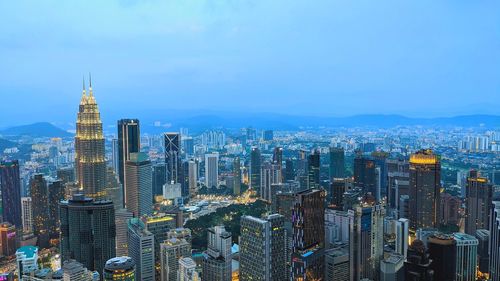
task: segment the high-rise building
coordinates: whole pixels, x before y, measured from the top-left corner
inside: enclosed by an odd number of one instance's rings
[[[23,233],[25,234],[34,232],[33,231],[33,220],[32,205],[32,201],[31,197],[22,197],[21,199],[22,213],[22,225]]]
[[[181,183],[181,146],[180,148],[181,141],[181,137],[180,133],[174,132],[169,132],[164,134],[165,163],[166,165],[166,183]]]
[[[320,188],[320,153],[319,149],[315,149],[308,157],[307,163],[308,165],[308,187],[311,188]]]
[[[475,235],[477,229],[489,229],[489,217],[493,192],[493,187],[488,181],[488,179],[480,176],[479,172],[472,170],[467,178],[466,193],[466,197],[465,202],[466,206],[465,211],[466,218],[465,219],[465,233],[471,235]]]
[[[176,281],[178,273],[179,267],[179,259],[186,257],[191,257],[191,245],[184,239],[171,238],[164,241],[160,244],[161,252],[160,264],[161,270],[161,281]]]
[[[38,269],[38,248],[34,246],[24,246],[17,249],[16,254],[17,274],[19,281],[26,280],[23,276],[32,272]]]
[[[263,140],[266,141],[272,141],[274,137],[274,133],[273,130],[266,130],[262,132],[263,136]]]
[[[241,194],[241,168],[240,157],[235,157],[233,161],[233,174],[234,178],[233,189],[233,195],[237,195],[236,196]]]
[[[444,225],[458,225],[460,217],[459,212],[460,207],[463,202],[457,196],[453,196],[448,193],[441,193],[440,196],[440,212],[439,210],[440,223]]]
[[[115,174],[116,175],[118,176],[120,171],[119,155],[118,140],[119,139],[113,138],[111,142],[112,150],[112,167]]]
[[[345,161],[344,148],[330,147],[329,154],[330,159],[329,166],[329,171],[330,179],[339,178],[344,178],[345,176]]]
[[[232,237],[231,233],[227,232],[223,226],[218,226],[208,229],[208,241],[207,250],[203,252],[202,267],[202,281],[230,281],[232,278],[232,253],[231,251]]]
[[[239,242],[240,250],[239,256],[240,266],[240,281],[260,280],[263,281],[278,281],[287,279],[286,262],[286,235],[284,225],[284,216],[278,214],[274,214],[262,219],[257,218],[250,216],[241,216],[241,234]]]
[[[125,185],[126,209],[133,213],[135,217],[139,217],[143,215],[148,215],[152,213],[152,195],[151,191],[152,181],[152,173],[151,164],[146,153],[129,153],[129,159],[126,163],[125,168]]]
[[[255,192],[259,193],[261,190],[261,185],[260,187],[261,179],[261,155],[260,151],[258,147],[252,147],[250,155],[250,188],[252,188]]]
[[[325,208],[325,249],[335,248],[337,244],[349,244],[354,234],[354,210],[343,211],[330,208]]]
[[[116,256],[115,238],[116,232],[114,207],[112,202],[107,200],[94,200],[83,195],[74,195],[72,199],[66,201],[62,201],[60,205],[61,233],[61,258],[63,262],[68,260],[73,259],[81,263],[87,268],[92,271],[102,272],[105,262],[111,258]]]
[[[106,184],[106,170],[105,149],[104,138],[102,128],[102,124],[97,103],[93,94],[91,80],[90,82],[89,95],[86,95],[85,84],[83,88],[82,96],[79,107],[76,124],[75,149],[75,161],[76,177],[78,184],[79,190],[89,197],[102,197]]]
[[[261,183],[260,185],[261,189],[259,193],[260,194],[260,198],[270,204],[273,202],[273,198],[276,194],[276,190],[273,190],[273,185],[277,185],[281,184],[281,177],[279,165],[275,164],[271,164],[266,162],[262,165],[261,178]]]
[[[461,233],[454,233],[454,238],[456,242],[456,254],[457,252],[456,261],[456,281],[475,281],[477,276],[477,256],[478,240],[473,236],[467,234]]]
[[[488,273],[489,271],[489,237],[490,235],[489,230],[483,229],[478,229],[475,236],[478,240],[478,268],[479,272],[484,273]]]
[[[155,259],[158,264],[160,260],[160,246],[162,242],[168,239],[168,235],[170,230],[174,229],[176,226],[176,221],[174,217],[170,215],[163,213],[159,213],[154,215],[145,217],[145,216],[141,218],[145,225],[146,229],[154,235],[154,239],[155,241],[154,245],[155,249]]]
[[[344,193],[352,188],[352,182],[351,178],[333,178],[331,183],[330,200],[330,205],[334,208],[341,210],[343,209],[343,199]]]
[[[407,256],[408,245],[409,235],[409,220],[404,218],[400,218],[400,219],[396,221],[396,231],[395,252],[400,255],[402,255],[405,259]]]
[[[47,183],[45,179],[42,174],[35,174],[30,181],[30,192],[32,200],[33,229],[34,234],[38,239],[38,246],[41,248],[49,248],[49,228],[50,220],[48,206],[48,192]]]
[[[374,160],[368,158],[358,154],[354,160],[354,186],[362,189],[364,193],[370,192],[374,197],[376,194],[377,179],[376,170],[376,165]]]
[[[3,220],[14,224],[17,228],[21,229],[23,225],[22,223],[21,192],[21,188],[19,170],[19,164],[17,160],[8,162],[6,161],[0,161],[0,184],[2,208],[2,216]]]
[[[405,259],[403,255],[393,253],[389,253],[383,258],[380,263],[380,281],[393,281],[404,280],[405,271],[404,270],[404,265]]]
[[[140,127],[138,119],[122,119],[117,121],[118,135],[118,163],[119,167],[118,172],[119,179],[124,187],[126,182],[125,171],[125,167],[128,160],[130,160],[130,153],[136,153],[140,152]],[[125,189],[123,194],[126,194]]]
[[[291,159],[286,159],[285,162],[285,167],[284,180],[287,181],[291,181],[295,179],[295,172],[293,162]]]
[[[350,273],[351,272],[350,263],[349,251],[348,246],[344,245],[330,249],[325,251],[325,281],[352,281]]]
[[[189,192],[190,196],[194,196],[196,195],[198,180],[198,174],[199,176],[198,169],[198,161],[190,160],[188,163],[188,184]]]
[[[281,173],[282,177],[284,176],[283,169],[283,148],[278,146],[279,147],[275,147],[273,151],[273,164],[279,165],[280,175]],[[283,180],[283,178],[281,178],[280,181],[281,183]]]
[[[63,263],[62,268],[63,273],[62,274],[62,280],[65,281],[92,281],[94,280],[93,276],[93,272],[91,272],[80,263],[75,260],[68,260]]]
[[[184,257],[180,259],[179,260],[178,281],[199,281],[201,280],[197,271],[196,270],[196,264],[194,260],[192,258],[188,257]]]
[[[164,163],[159,163],[161,164],[157,164],[153,165],[152,186],[152,195],[154,199],[155,197],[163,194],[163,187],[166,182],[166,167]]]
[[[293,226],[293,238],[292,269],[292,280],[322,280],[324,277],[324,266],[323,251],[325,235],[324,226],[324,196],[324,192],[317,189],[307,189],[296,194],[296,199],[293,208],[292,222]]]
[[[103,273],[103,281],[136,281],[135,270],[136,272],[135,266],[135,262],[132,258],[125,256],[116,257],[111,259],[106,262]]]
[[[447,235],[439,233],[435,233],[435,234],[429,237],[427,242],[428,246],[429,254],[429,258],[432,260],[431,267],[434,271],[434,276],[435,280],[439,280],[448,281],[456,280],[456,270],[457,250],[456,241],[452,235]]]
[[[61,180],[56,180],[49,183],[48,188],[48,197],[49,219],[49,234],[51,239],[58,239],[60,234],[60,228],[59,205],[60,202],[65,199],[65,186]]]
[[[437,227],[439,223],[438,218],[439,214],[440,194],[440,176],[441,164],[438,156],[434,154],[432,150],[422,150],[415,153],[410,156],[410,175],[409,210],[410,228],[414,231],[419,228],[432,228]]]
[[[411,245],[408,249],[407,255],[407,259],[405,263],[405,280],[420,281],[430,281],[434,280],[434,272],[430,266],[432,261],[429,258],[425,245],[422,241],[417,239],[413,241]]]
[[[205,154],[205,185],[209,188],[217,188],[218,186],[218,172],[219,154],[217,153],[211,153],[209,154]]]
[[[489,233],[490,231],[489,248],[489,270],[490,280],[500,280],[500,201],[493,201],[492,204],[490,214]]]
[[[16,226],[8,222],[4,223],[0,224],[0,256],[7,257],[13,256],[16,252],[17,247],[16,234]]]
[[[116,256],[120,257],[128,255],[128,240],[127,236],[128,232],[128,220],[133,218],[133,213],[123,208],[115,212],[116,239]]]
[[[136,280],[142,280],[151,281],[155,280],[155,263],[154,240],[154,236],[151,232],[147,230],[143,222],[137,218],[133,218],[128,221],[128,255],[136,262]]]
[[[400,197],[409,194],[409,164],[408,160],[398,159],[386,159],[387,171],[387,191],[385,192],[387,195],[387,205],[389,210],[397,212],[399,208]]]

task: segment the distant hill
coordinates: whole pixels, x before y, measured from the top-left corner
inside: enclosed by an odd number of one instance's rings
[[[17,143],[15,142],[0,138],[0,153],[7,148],[17,147]]]
[[[40,122],[31,124],[12,127],[0,131],[0,135],[9,136],[20,136],[41,137],[59,137],[63,138],[72,136],[74,135],[66,131],[47,122]]]

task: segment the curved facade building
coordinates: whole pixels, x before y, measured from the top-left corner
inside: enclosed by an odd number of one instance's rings
[[[135,263],[133,259],[129,257],[124,256],[122,257],[116,257],[111,259],[106,262],[103,272],[103,281],[135,281]]]

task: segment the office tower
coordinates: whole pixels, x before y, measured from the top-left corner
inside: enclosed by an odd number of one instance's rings
[[[409,212],[410,228],[414,231],[419,228],[433,228],[438,226],[438,220],[440,197],[440,176],[441,164],[438,156],[434,154],[432,150],[422,150],[415,153],[410,156],[410,175]],[[435,278],[439,277],[438,273]]]
[[[351,210],[355,209],[355,206],[359,204],[360,200],[360,199],[363,195],[361,188],[356,187],[343,193],[342,203],[343,209],[344,211]]]
[[[23,281],[23,275],[28,274],[37,270],[38,268],[38,248],[34,246],[24,246],[17,249],[16,254],[17,274],[19,281]]]
[[[191,159],[188,163],[188,183],[189,195],[191,196],[195,196],[197,191],[198,177],[198,162]]]
[[[320,188],[320,153],[319,149],[315,149],[312,154],[311,153],[308,157],[308,162],[307,160],[308,167],[307,172],[308,170],[308,187],[311,188]]]
[[[152,181],[152,173],[151,164],[146,153],[130,153],[129,158],[125,166],[125,185],[126,209],[133,213],[135,217],[139,217],[143,215],[148,215],[152,213],[152,195],[151,191]]]
[[[344,245],[339,247],[333,248],[325,251],[325,281],[351,281],[350,273],[351,271],[350,266],[350,262],[349,251],[348,246]]]
[[[191,257],[191,245],[184,239],[180,239],[173,238],[163,241],[160,246],[161,252],[160,264],[161,270],[161,281],[176,281],[178,273],[179,267],[179,259],[186,257]]]
[[[89,197],[102,197],[106,183],[106,167],[104,138],[102,128],[102,124],[97,103],[93,94],[91,82],[90,81],[89,95],[86,95],[85,86],[83,88],[82,96],[79,107],[76,124],[75,149],[75,161],[76,179],[78,183],[79,190]]]
[[[181,167],[182,165],[181,182],[181,197],[183,198],[187,198],[190,196],[189,183],[189,161],[183,161]]]
[[[463,202],[458,197],[450,195],[449,193],[440,193],[440,208],[439,213],[440,223],[444,225],[458,225],[460,217],[459,212],[460,207]]]
[[[349,178],[333,178],[332,183],[331,181],[330,201],[330,205],[335,208],[342,210],[343,208],[343,199],[344,193],[352,188],[352,180]]]
[[[293,228],[293,238],[292,269],[292,280],[297,280],[324,279],[324,266],[323,251],[325,235],[324,226],[324,192],[317,189],[307,189],[296,194],[296,199],[293,208],[293,214],[292,218]]]
[[[133,218],[133,213],[123,208],[116,211],[115,214],[116,240],[115,238],[116,250],[116,256],[120,257],[128,255],[128,240],[127,236],[128,230],[128,220]]]
[[[61,180],[56,180],[49,183],[48,188],[48,197],[49,219],[49,234],[51,239],[58,239],[60,234],[60,226],[59,207],[59,202],[65,199],[65,186]]]
[[[489,229],[489,218],[491,203],[493,195],[493,186],[489,183],[487,178],[480,176],[478,171],[471,170],[467,178],[466,193],[466,197],[465,202],[466,206],[465,211],[466,216],[465,221],[465,233],[471,235],[475,235],[477,229]]]
[[[410,199],[409,195],[401,195],[399,201],[397,212],[400,218],[409,218],[410,216]]]
[[[195,151],[194,150],[194,139],[191,137],[184,137],[184,135],[183,134],[182,141],[182,145],[184,152],[186,155],[187,156],[193,156]]]
[[[45,179],[42,174],[38,174],[34,175],[30,181],[30,192],[32,200],[33,229],[34,234],[38,239],[38,246],[41,248],[49,248],[49,226],[50,220],[48,206],[48,194],[47,183]]]
[[[136,153],[140,152],[140,127],[138,119],[122,119],[117,121],[118,135],[118,163],[119,167],[118,174],[120,182],[125,186],[126,177],[125,176],[125,167],[127,162],[130,158],[130,153]]]
[[[209,154],[205,154],[205,185],[209,188],[217,188],[218,186],[218,167],[219,157],[218,153],[211,153]]]
[[[181,137],[180,133],[172,132],[164,134],[165,161],[166,167],[166,183],[180,183],[181,177],[180,172],[181,174],[181,152],[180,141]]]
[[[344,178],[345,176],[345,161],[344,148],[330,147],[329,152],[330,161],[329,162],[329,171],[330,179],[340,178]]]
[[[162,195],[163,193],[163,186],[166,182],[166,167],[164,163],[159,163],[161,164],[157,164],[153,165],[152,184],[152,193],[153,199],[157,196]]]
[[[478,240],[478,269],[480,273],[488,273],[489,271],[489,237],[490,235],[489,230],[483,229],[478,229],[475,236]]]
[[[405,258],[401,255],[393,253],[389,253],[383,258],[380,263],[380,281],[393,281],[404,280],[405,271],[404,270],[404,264]]]
[[[16,252],[17,247],[16,238],[16,226],[8,222],[3,222],[5,223],[0,224],[0,256],[7,257],[14,255]]]
[[[272,198],[277,193],[275,189],[273,193],[273,185],[277,185],[281,184],[281,175],[279,165],[267,163],[262,164],[261,179],[261,183],[260,185],[261,189],[259,193],[260,194],[260,198],[270,204],[273,202]]]
[[[89,272],[87,268],[86,268],[80,263],[74,260],[68,260],[63,263],[62,268],[62,280],[67,281],[92,281],[94,280],[93,276],[93,272]]]
[[[349,244],[350,240],[353,235],[354,227],[354,219],[355,215],[353,210],[343,211],[330,208],[325,208],[325,249],[333,248],[340,243],[345,244]]]
[[[454,238],[456,242],[456,281],[476,281],[477,265],[477,256],[478,240],[473,236],[467,234],[461,233],[454,233]]]
[[[388,173],[387,162],[387,158],[389,154],[383,151],[373,151],[371,154],[371,160],[375,163],[376,175],[376,191],[374,195],[378,201],[387,196],[387,183]]]
[[[207,250],[203,252],[202,263],[202,281],[230,281],[232,277],[232,254],[231,250],[232,242],[232,237],[231,233],[227,232],[223,226],[216,226],[208,229],[208,241]]]
[[[23,197],[21,198],[22,216],[22,225],[23,233],[25,234],[33,232],[33,226],[32,205],[32,201],[31,197]]]
[[[61,236],[61,257],[62,261],[73,259],[81,263],[87,268],[92,271],[102,272],[105,262],[111,258],[116,256],[115,237],[116,239],[115,214],[114,207],[112,202],[107,200],[102,200],[94,201],[93,199],[80,195],[74,195],[72,199],[60,202]]]
[[[118,177],[120,172],[119,154],[118,139],[114,138],[113,138],[111,142],[112,144],[112,166],[113,170]]]
[[[407,257],[404,268],[405,268],[405,280],[418,281],[433,281],[438,279],[434,279],[434,272],[430,266],[432,260],[429,259],[429,255],[423,242],[417,239],[418,240],[414,240],[410,247],[408,248]]]
[[[251,188],[256,192],[259,197],[259,193],[261,190],[261,185],[260,187],[261,179],[261,154],[259,148],[255,147],[252,147],[250,155],[250,188]]]
[[[146,229],[154,235],[154,239],[155,243],[154,242],[155,252],[155,259],[158,263],[160,259],[160,244],[168,238],[168,234],[170,230],[176,228],[176,221],[173,216],[168,215],[164,213],[160,213],[151,216],[143,217],[142,216],[142,220],[145,225]]]
[[[500,201],[493,201],[491,206],[490,217],[489,230],[490,234],[489,245],[489,266],[490,280],[500,280]]]
[[[380,263],[383,253],[383,219],[385,215],[385,210],[383,206],[379,204],[374,204],[367,202],[362,202],[355,207],[355,211],[354,234],[350,243],[353,243],[354,248],[350,256],[353,260],[353,268],[355,269],[353,275],[354,280],[365,278],[373,280],[377,280],[380,267]]]
[[[19,170],[19,164],[17,160],[8,162],[6,161],[0,161],[0,185],[2,208],[2,216],[3,220],[11,223],[15,225],[19,229],[23,226],[22,222],[21,207],[21,188]]]
[[[285,162],[285,172],[284,177],[285,181],[290,181],[295,180],[295,172],[293,164],[293,161],[290,159],[286,159]]]
[[[286,269],[286,235],[284,225],[284,216],[278,214],[272,214],[263,219],[250,216],[241,216],[241,234],[239,242],[240,250],[239,256],[240,266],[240,281],[254,280],[272,281],[286,280],[288,276]]]
[[[196,264],[195,262],[192,258],[188,257],[184,257],[180,259],[179,260],[178,281],[199,281],[201,280],[196,269]]]
[[[274,133],[273,130],[267,130],[263,131],[263,140],[266,141],[272,141],[274,137]]]
[[[235,157],[233,161],[233,172],[234,178],[233,191],[233,195],[240,195],[241,193],[241,168],[240,157]]]
[[[440,280],[445,281],[456,280],[456,264],[457,250],[456,241],[452,235],[447,235],[439,233],[435,233],[435,234],[429,237],[427,244],[428,244],[429,258],[432,260],[431,267],[434,271],[434,276],[435,280]]]
[[[405,259],[407,256],[408,245],[409,235],[409,220],[404,218],[400,218],[400,219],[396,221],[396,232],[395,251],[396,253],[403,256]]]
[[[151,232],[147,230],[143,222],[137,218],[133,218],[128,221],[128,256],[134,260],[136,264],[136,280],[155,280],[155,267],[154,236]]]
[[[354,160],[354,186],[362,189],[364,194],[368,192],[375,196],[376,194],[377,179],[376,172],[376,166],[374,161],[365,157],[361,155],[357,155]]]
[[[399,202],[402,195],[409,195],[409,164],[408,160],[392,159],[386,159],[387,171],[387,201],[388,209],[396,211],[396,213],[399,208]]]
[[[132,258],[125,256],[116,257],[111,259],[107,261],[104,267],[103,276],[103,281],[136,281],[136,275],[135,262]]]
[[[278,165],[279,165],[279,167],[280,173],[282,177],[280,180],[280,182],[282,182],[284,178],[283,163],[283,148],[281,147],[275,147],[273,151],[273,159],[272,163]]]

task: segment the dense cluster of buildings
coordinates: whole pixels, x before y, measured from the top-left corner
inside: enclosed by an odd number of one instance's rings
[[[153,136],[141,134],[140,120],[123,118],[117,122],[117,132],[110,137],[105,137],[98,107],[91,86],[88,95],[84,86],[78,114],[73,149],[60,139],[51,139],[47,155],[37,151],[28,162],[8,159],[9,149],[0,163],[0,180],[2,215],[0,227],[0,255],[3,259],[1,278],[24,280],[158,280],[166,281],[275,280],[333,280],[337,281],[386,280],[436,281],[441,280],[500,280],[500,202],[495,191],[500,175],[490,164],[495,162],[491,159],[478,168],[488,167],[483,176],[477,168],[457,173],[458,191],[444,180],[443,159],[460,150],[491,150],[498,135],[488,134],[492,141],[476,145],[461,143],[459,150],[418,149],[429,145],[403,137],[393,140],[372,136],[370,141],[358,141],[354,138],[333,136],[325,143],[321,137],[304,131],[296,138],[267,129],[259,137],[256,129],[250,127],[239,131],[208,130],[197,136],[189,136],[186,130]],[[190,211],[185,206],[199,194],[223,194],[235,197],[251,194],[267,204],[267,212],[261,217],[245,215],[239,218],[239,233],[217,224],[206,230],[207,249],[192,249],[192,230],[183,227]],[[65,161],[69,154],[75,161]]]

